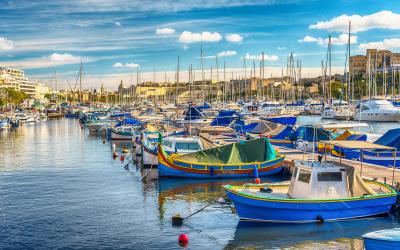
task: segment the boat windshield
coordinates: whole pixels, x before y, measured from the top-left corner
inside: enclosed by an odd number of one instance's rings
[[[177,142],[176,145],[176,149],[179,150],[201,150],[201,149],[198,143],[196,142]]]

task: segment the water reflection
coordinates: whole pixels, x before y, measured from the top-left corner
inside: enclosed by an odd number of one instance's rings
[[[129,141],[115,141],[103,143],[103,138],[90,135],[86,129],[81,129],[76,120],[55,120],[36,125],[23,126],[14,130],[0,132],[0,222],[0,248],[38,248],[42,249],[63,248],[178,248],[177,236],[183,232],[189,235],[189,248],[194,249],[212,248],[216,249],[249,248],[273,248],[304,249],[327,248],[358,249],[362,241],[359,237],[366,232],[399,226],[396,217],[370,219],[335,223],[296,225],[248,224],[239,222],[237,214],[232,214],[231,204],[213,203],[220,197],[226,197],[222,186],[226,184],[241,184],[254,181],[253,179],[215,180],[158,179],[157,169],[143,169],[129,162],[129,169],[123,168],[129,161],[129,156],[123,161],[112,158],[112,143],[120,154],[124,148],[131,149],[132,145]],[[184,222],[182,227],[172,227],[170,218],[178,212],[185,218],[211,202],[209,207]],[[262,179],[263,183],[281,181],[280,177]]]
[[[398,219],[391,217],[379,217],[377,218],[371,218],[356,220],[335,222],[323,223],[299,224],[272,224],[245,222],[240,221],[237,225],[233,240],[228,243],[226,248],[241,248],[245,247],[256,248],[263,248],[266,246],[273,248],[279,247],[284,248],[308,249],[316,246],[321,247],[325,247],[337,249],[362,249],[362,244],[361,235],[372,231],[390,228],[398,227],[399,223]]]

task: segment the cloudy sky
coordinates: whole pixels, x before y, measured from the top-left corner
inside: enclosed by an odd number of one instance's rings
[[[136,83],[135,73],[138,66],[141,73],[141,80],[162,80],[166,77],[173,82],[178,56],[180,56],[181,78],[186,78],[185,72],[191,63],[196,70],[200,68],[200,49],[202,45],[204,66],[208,71],[213,66],[215,74],[216,60],[214,56],[218,56],[220,71],[225,61],[228,74],[242,74],[243,58],[246,58],[248,70],[253,66],[253,60],[258,68],[261,51],[265,53],[266,74],[280,75],[281,67],[286,67],[287,57],[291,51],[302,63],[304,76],[311,76],[319,73],[321,60],[325,58],[327,37],[332,35],[333,51],[333,69],[338,72],[343,72],[346,54],[348,20],[352,21],[352,54],[364,54],[364,48],[389,49],[400,53],[400,5],[392,0],[344,0],[330,1],[320,0],[170,0],[157,1],[147,0],[66,0],[51,1],[37,0],[4,0],[0,6],[0,66],[23,68],[30,79],[41,79],[51,85],[55,70],[60,84],[66,86],[66,78],[70,83],[75,81],[80,62],[84,64],[84,85],[89,88],[98,87],[102,83],[109,88],[116,88],[120,80]]]

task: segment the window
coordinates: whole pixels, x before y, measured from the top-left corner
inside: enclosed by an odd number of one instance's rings
[[[342,180],[342,173],[340,172],[319,172],[317,176],[318,181],[332,181],[341,182]]]
[[[311,176],[311,171],[306,170],[302,169],[300,169],[298,180],[302,182],[309,183]]]
[[[297,175],[298,169],[296,166],[293,174],[293,178],[296,179]]]
[[[198,143],[176,143],[176,149],[179,150],[200,150],[200,147]]]

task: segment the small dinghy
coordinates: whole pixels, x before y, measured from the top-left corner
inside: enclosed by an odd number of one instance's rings
[[[381,230],[368,233],[363,235],[362,237],[364,240],[364,245],[366,250],[373,250],[400,249],[400,228],[392,228],[394,229]]]

